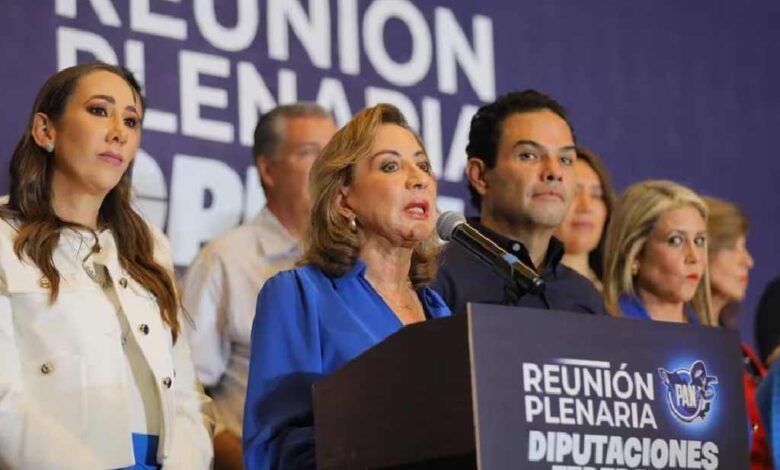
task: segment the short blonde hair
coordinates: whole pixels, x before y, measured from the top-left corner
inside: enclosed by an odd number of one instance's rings
[[[649,180],[637,183],[627,188],[618,200],[607,230],[605,246],[604,273],[604,296],[607,309],[614,315],[619,316],[623,315],[617,303],[622,296],[636,296],[632,266],[644,247],[647,239],[659,219],[668,211],[687,206],[695,208],[706,221],[708,217],[708,210],[702,199],[691,189],[671,181],[663,180]],[[713,318],[710,297],[708,262],[704,259],[704,273],[692,300],[692,304],[701,325],[718,325],[717,320]]]
[[[409,130],[424,150],[422,142],[409,126],[400,111],[394,106],[387,104],[379,104],[362,111],[334,135],[312,166],[309,179],[309,188],[312,200],[311,224],[304,240],[304,254],[300,264],[313,264],[330,276],[339,277],[351,269],[356,262],[361,248],[359,232],[350,227],[350,221],[337,210],[336,202],[340,189],[351,184],[357,163],[368,156],[379,125],[394,124]],[[439,243],[434,230],[430,237],[413,250],[409,276],[415,288],[431,283],[436,276]]]
[[[709,196],[704,196],[703,199],[708,209],[709,217],[707,222],[708,244],[710,260],[719,250],[734,248],[738,238],[742,236],[747,236],[750,225],[746,215],[739,206],[731,202],[721,199]]]

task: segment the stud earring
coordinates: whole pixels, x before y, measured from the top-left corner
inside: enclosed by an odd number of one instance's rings
[[[349,226],[352,231],[357,231],[356,217],[351,217],[349,220]]]
[[[635,262],[632,264],[631,271],[632,275],[635,276],[638,274],[639,268],[639,264]]]
[[[45,149],[47,153],[52,153],[54,149],[54,145],[52,142],[48,142],[44,145],[44,149]]]

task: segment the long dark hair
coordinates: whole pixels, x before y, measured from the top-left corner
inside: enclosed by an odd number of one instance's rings
[[[602,234],[597,247],[588,254],[589,265],[599,280],[603,281],[603,269],[604,247],[606,235],[606,231],[615,205],[616,197],[616,193],[609,174],[599,156],[593,152],[586,148],[578,145],[576,149],[578,160],[581,160],[588,164],[598,177],[602,188],[603,198],[606,208],[607,213],[604,224],[602,228]]]
[[[36,143],[32,135],[32,126],[37,113],[44,113],[52,123],[56,124],[63,114],[69,99],[74,92],[81,78],[98,71],[106,71],[123,78],[136,95],[140,110],[146,111],[139,84],[130,72],[123,68],[97,62],[69,67],[55,74],[44,83],[35,100],[26,130],[15,147],[10,163],[10,194],[7,204],[0,206],[0,217],[18,223],[18,233],[14,243],[14,250],[17,257],[27,256],[43,273],[51,285],[50,302],[55,302],[59,294],[60,274],[54,264],[52,256],[64,228],[90,229],[77,224],[64,221],[56,215],[52,206],[51,184],[54,165],[53,158]],[[120,265],[138,282],[156,297],[164,322],[170,326],[175,341],[179,328],[177,314],[180,305],[171,272],[154,259],[154,238],[150,227],[131,206],[131,176],[133,167],[131,163],[119,182],[104,198],[98,214],[98,227],[112,230],[118,248]]]

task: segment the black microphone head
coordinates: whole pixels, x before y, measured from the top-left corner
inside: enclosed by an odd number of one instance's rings
[[[458,226],[466,222],[466,218],[460,213],[452,211],[449,211],[439,215],[436,226],[438,235],[442,240],[450,241],[454,230]]]

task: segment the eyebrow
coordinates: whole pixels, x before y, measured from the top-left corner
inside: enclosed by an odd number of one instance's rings
[[[687,236],[688,235],[688,231],[684,229],[680,229],[676,228],[675,229],[671,229],[667,234],[666,236],[674,235],[675,234],[683,235]],[[706,235],[708,231],[704,230],[703,231],[699,231],[693,232],[692,231],[693,235]]]
[[[115,106],[116,101],[113,96],[101,94],[97,94],[89,97],[85,102],[85,103],[90,101],[94,99],[100,99],[108,102]],[[137,114],[140,114],[136,108],[136,107],[132,105],[125,106],[125,110],[131,111]]]
[[[300,148],[303,147],[322,147],[322,146],[319,142],[313,141],[305,141],[307,142],[302,142],[297,144],[296,146]]]
[[[531,140],[518,140],[513,146],[513,148],[524,145],[530,146],[535,148],[539,150],[545,150],[546,147],[539,143],[535,141]],[[569,151],[571,150],[576,151],[576,145],[566,145],[568,146],[561,147],[558,151]]]
[[[401,158],[400,152],[390,149],[383,149],[376,152],[370,156],[370,161],[373,161],[375,158],[384,154],[389,154]],[[427,154],[422,150],[418,150],[418,151],[414,153],[413,157],[423,156],[428,158]]]

